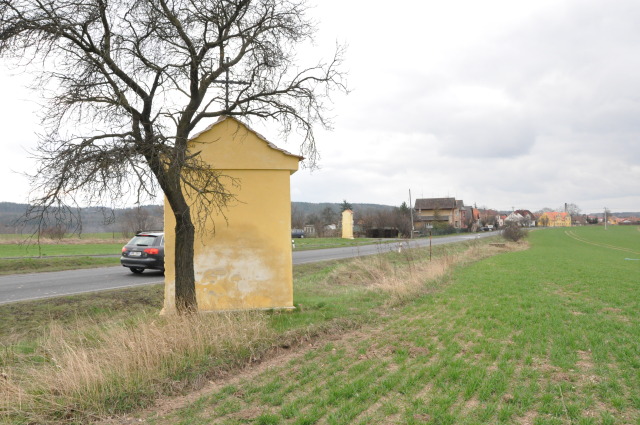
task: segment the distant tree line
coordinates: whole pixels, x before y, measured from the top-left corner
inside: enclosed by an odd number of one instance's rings
[[[52,239],[59,239],[67,235],[73,234],[80,235],[88,233],[111,233],[115,236],[131,237],[135,232],[146,230],[163,230],[164,214],[163,207],[159,205],[149,205],[115,209],[103,207],[77,208],[74,216],[77,220],[65,222],[58,220],[55,209],[51,209],[45,217],[43,222],[39,226],[24,217],[28,204],[8,203],[0,203],[0,233],[7,234],[21,234],[25,236],[35,235],[40,237]]]

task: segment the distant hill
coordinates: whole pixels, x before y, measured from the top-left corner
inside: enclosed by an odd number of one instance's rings
[[[120,233],[128,227],[129,231],[143,230],[137,227],[141,226],[146,230],[161,230],[163,226],[163,207],[159,205],[146,205],[139,208],[129,208],[113,209],[101,207],[93,207],[81,209],[82,225],[81,229],[82,233]],[[29,205],[9,202],[0,202],[0,234],[12,234],[19,233],[28,234],[33,232],[33,226],[23,224],[21,220]],[[306,217],[313,215],[320,216],[327,207],[332,209],[336,214],[340,214],[342,203],[324,203],[292,202],[292,210],[296,211]],[[364,203],[353,203],[352,206],[356,217],[360,215],[373,215],[379,212],[384,212],[392,210],[394,206]],[[640,212],[611,212],[614,216],[622,218],[629,217],[640,217]],[[603,213],[590,214],[602,217]]]
[[[0,233],[5,234],[11,234],[20,233],[20,226],[18,220],[25,214],[28,204],[21,204],[5,202],[0,202]]]
[[[163,207],[158,205],[149,205],[138,208],[129,208],[113,209],[102,207],[92,207],[80,209],[81,222],[72,224],[68,230],[72,232],[91,233],[120,233],[124,231],[128,233],[138,230],[139,225],[146,228],[143,230],[161,230],[163,225]],[[0,234],[30,234],[34,232],[35,224],[24,222],[24,215],[28,207],[27,204],[0,202]],[[55,220],[50,216],[49,225],[53,226]]]

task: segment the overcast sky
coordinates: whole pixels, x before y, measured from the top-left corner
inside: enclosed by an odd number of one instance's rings
[[[640,211],[640,3],[636,0],[517,1],[505,0],[397,1],[393,2],[321,0],[311,13],[319,23],[318,50],[328,52],[337,40],[348,45],[345,67],[351,94],[334,96],[334,131],[316,133],[321,155],[319,171],[300,170],[292,176],[292,201],[371,203],[397,205],[408,200],[410,188],[414,198],[452,196],[470,205],[484,206],[500,210],[557,208],[566,203],[575,203],[586,213],[602,211],[605,206],[614,211]],[[1,201],[26,202],[27,181],[17,173],[34,168],[25,149],[34,146],[38,129],[37,107],[32,94],[23,88],[29,78],[0,71],[0,114],[3,118],[3,148],[0,157]],[[283,143],[270,128],[253,124],[276,145],[296,153],[295,139]]]

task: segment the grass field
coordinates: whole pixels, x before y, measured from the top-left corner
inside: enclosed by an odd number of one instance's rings
[[[35,240],[26,240],[17,238],[18,235],[0,235],[0,275],[19,273],[27,273],[66,270],[82,268],[100,267],[119,264],[119,257],[110,258],[88,257],[99,255],[110,255],[115,256],[119,255],[126,239],[114,239],[111,234],[90,234],[83,235],[83,239],[73,238],[66,238],[59,241],[44,240],[38,245]]]
[[[129,239],[129,237],[123,237],[119,231],[114,233],[84,233],[79,235],[75,234],[66,234],[62,240],[74,240],[78,239],[83,240],[100,240],[104,241],[125,240]],[[0,243],[4,242],[25,241],[29,239],[33,239],[33,235],[27,234],[0,234]]]
[[[14,395],[8,388],[22,385],[23,411],[4,407],[6,423],[86,423],[90,418],[124,413],[149,404],[161,393],[177,393],[204,386],[196,396],[161,401],[161,409],[148,409],[107,423],[114,424],[148,423],[152,425],[259,424],[640,424],[640,260],[640,230],[631,227],[585,228],[539,230],[530,234],[530,249],[511,252],[488,246],[486,240],[453,247],[438,247],[434,262],[427,263],[422,249],[336,263],[322,263],[295,268],[295,313],[273,313],[230,319],[214,314],[226,324],[215,332],[216,339],[227,327],[236,329],[227,339],[208,343],[214,346],[198,355],[164,347],[166,330],[154,334],[151,352],[174,351],[179,361],[175,366],[168,356],[161,363],[165,374],[139,373],[124,379],[100,357],[93,359],[115,329],[136,330],[145,322],[163,322],[152,313],[160,304],[159,288],[136,288],[137,293],[115,292],[99,300],[86,296],[35,304],[25,303],[0,307],[3,323],[0,327],[0,368],[6,381],[4,399]],[[87,380],[94,362],[110,377],[106,393],[90,381],[78,394],[66,394],[66,381],[79,378],[66,368],[71,363]],[[127,335],[135,344],[120,342],[113,354],[145,346],[144,341]],[[256,364],[257,359],[265,362],[230,378],[240,365]],[[46,333],[41,323],[54,318],[53,333]],[[65,378],[61,382],[44,373],[48,370]],[[64,356],[92,361],[73,363]],[[68,348],[56,350],[56,340]],[[37,380],[24,374],[39,372]]]
[[[100,243],[78,244],[69,244],[59,243],[61,244],[31,245],[9,244],[0,244],[0,258],[17,257],[61,256],[76,255],[119,255],[124,244],[122,243]]]
[[[496,256],[458,270],[444,290],[422,297],[399,311],[386,311],[379,323],[302,351],[288,362],[213,390],[167,416],[144,418],[149,424],[274,424],[278,423],[381,424],[640,424],[640,289],[638,285],[640,262],[628,258],[640,259],[640,233],[634,228],[571,228],[572,238],[562,228],[533,232],[531,250]]]
[[[119,254],[122,247],[129,238],[124,238],[121,234],[101,233],[91,233],[93,234],[73,235],[68,235],[61,239],[45,239],[38,240],[27,235],[5,234],[0,235],[0,259],[10,257],[35,257],[81,255],[100,255]]]

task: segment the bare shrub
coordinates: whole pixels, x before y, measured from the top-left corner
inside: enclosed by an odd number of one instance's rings
[[[55,240],[59,240],[63,239],[67,231],[67,227],[60,224],[49,226],[40,230],[39,235],[40,238]]]
[[[137,233],[142,231],[161,230],[163,227],[160,217],[153,216],[150,212],[148,207],[137,206],[137,207],[125,210],[120,219],[120,229],[123,237],[131,237]]]
[[[373,256],[361,257],[338,267],[327,276],[325,283],[332,285],[360,286],[373,291],[382,291],[389,296],[388,304],[393,305],[403,304],[417,296],[432,290],[436,282],[443,277],[458,264],[468,260],[479,258],[484,255],[476,246],[471,246],[464,251],[447,252],[430,260],[425,250],[403,250],[399,253],[387,257],[379,256]]]
[[[524,238],[528,237],[528,231],[520,226],[513,224],[508,224],[502,231],[502,237],[508,241],[517,242]]]

